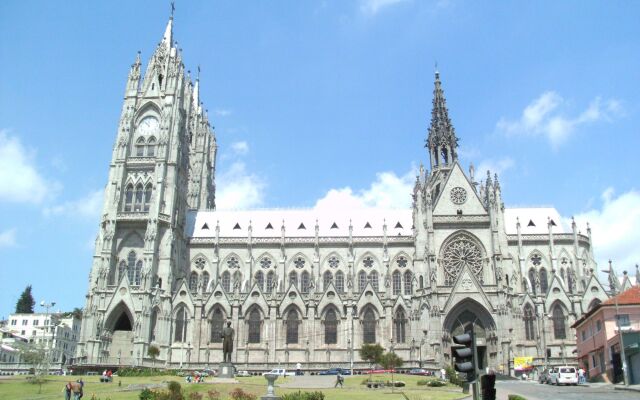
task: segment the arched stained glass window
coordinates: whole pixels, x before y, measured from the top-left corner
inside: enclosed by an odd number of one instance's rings
[[[372,271],[369,275],[369,279],[373,288],[375,291],[379,291],[379,277],[377,271]]]
[[[257,273],[256,271],[255,277],[256,283],[260,290],[264,292],[264,275],[262,271],[258,271]]]
[[[534,295],[536,294],[536,274],[535,269],[531,268],[528,275],[530,284],[531,290]]]
[[[198,275],[196,272],[192,272],[190,275],[189,282],[189,289],[193,292],[197,291]]]
[[[405,343],[406,337],[406,324],[407,322],[405,314],[402,308],[398,308],[394,320],[394,337],[397,343]]]
[[[323,289],[326,289],[331,284],[333,280],[333,276],[331,272],[329,271],[325,271],[323,275]]]
[[[132,208],[133,202],[134,192],[134,188],[132,184],[128,184],[125,191],[125,196],[124,211],[126,212],[130,212],[134,209]]]
[[[143,207],[144,189],[143,185],[140,182],[136,187],[135,191],[134,208],[133,212],[134,211],[138,212],[142,211]]]
[[[358,274],[358,290],[361,292],[363,292],[366,286],[367,280],[367,275],[364,271],[360,271]]]
[[[540,290],[542,295],[546,295],[548,288],[548,283],[547,272],[545,268],[541,268],[540,271]]]
[[[135,281],[135,272],[136,254],[134,251],[130,251],[128,255],[127,260],[127,272],[129,283],[133,285]]]
[[[553,310],[552,314],[552,318],[554,330],[554,335],[555,339],[566,339],[566,335],[565,316],[561,306],[557,303]]]
[[[300,322],[297,311],[292,309],[287,313],[286,324],[286,344],[293,344],[298,343],[298,327]]]
[[[335,277],[335,285],[336,289],[339,293],[343,293],[345,292],[344,283],[344,273],[341,271],[337,271]]]
[[[261,335],[261,316],[259,311],[255,308],[249,313],[248,342],[251,343],[260,343]]]
[[[231,282],[230,275],[229,271],[224,271],[222,275],[222,286],[225,291],[226,292],[230,292],[230,284]]]
[[[208,289],[210,278],[210,277],[209,273],[205,271],[202,275],[203,285],[203,290],[204,292],[208,292],[209,288]]]
[[[325,331],[325,344],[337,344],[337,328],[338,322],[336,313],[334,309],[330,309],[326,312],[325,317],[324,329]]]
[[[142,265],[143,264],[142,260],[137,261],[135,268],[133,284],[137,286],[141,285]]]
[[[182,342],[186,341],[188,324],[188,315],[186,307],[182,304],[177,310],[175,316],[174,342]]]
[[[147,143],[147,157],[154,157],[155,155],[156,140],[154,137],[150,137]]]
[[[298,285],[298,277],[296,272],[295,271],[291,271],[289,274],[289,285],[293,285],[297,287]]]
[[[273,271],[269,271],[267,274],[266,287],[266,291],[267,293],[271,293],[274,287],[275,283],[275,274]]]
[[[221,309],[217,306],[212,313],[211,322],[211,329],[210,342],[214,343],[218,343],[222,342],[221,333],[222,335],[222,330],[224,326],[224,316]]]
[[[154,308],[151,314],[150,323],[150,341],[155,341],[156,337],[156,328],[157,324],[158,312],[156,308]]]
[[[523,317],[524,324],[525,326],[525,330],[526,340],[536,340],[535,325],[534,326],[535,318],[535,314],[533,309],[531,305],[527,304],[524,308]]]
[[[301,275],[301,292],[304,293],[309,293],[310,287],[310,276],[309,272],[305,271],[303,271]]]
[[[151,184],[147,184],[145,188],[144,201],[144,212],[149,211],[151,199],[152,191],[152,186]]]
[[[241,288],[242,282],[242,273],[239,271],[235,271],[233,275],[233,281],[234,289],[237,288],[238,288],[239,291],[243,289]]]
[[[397,295],[401,294],[401,275],[399,271],[394,271],[392,275],[393,295]]]
[[[145,143],[145,141],[143,137],[141,137],[137,139],[136,144],[136,156],[139,157],[144,157]]]
[[[407,295],[411,295],[413,292],[413,288],[412,281],[413,277],[411,272],[407,270],[404,274],[404,294]]]
[[[370,307],[365,310],[363,316],[363,320],[362,324],[363,328],[363,343],[376,343],[376,322],[375,315],[372,309]]]

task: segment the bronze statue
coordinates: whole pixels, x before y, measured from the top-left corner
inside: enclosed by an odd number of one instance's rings
[[[231,355],[233,351],[234,330],[231,326],[231,322],[227,322],[227,326],[222,329],[221,336],[223,340],[223,362],[227,362],[231,363]]]

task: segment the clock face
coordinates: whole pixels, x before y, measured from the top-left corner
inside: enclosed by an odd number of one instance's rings
[[[159,125],[158,120],[154,117],[149,116],[142,119],[139,124],[137,128],[137,133],[142,135],[146,135],[155,134],[158,130]]]

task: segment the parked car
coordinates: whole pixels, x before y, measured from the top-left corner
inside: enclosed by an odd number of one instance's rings
[[[336,375],[339,373],[342,375],[350,375],[351,373],[349,369],[338,368],[336,367],[332,368],[322,371],[319,372],[319,375]]]
[[[295,372],[287,372],[286,369],[272,369],[271,371],[263,373],[262,376],[269,374],[275,374],[281,376],[294,376],[295,374]]]
[[[545,383],[548,384],[553,384],[553,380],[556,375],[557,375],[558,371],[558,367],[552,367],[554,368],[550,368],[548,372],[548,376]]]
[[[249,377],[251,376],[249,372],[245,370],[241,370],[236,373],[236,377]]]
[[[557,385],[565,384],[568,385],[578,385],[578,377],[577,368],[570,366],[562,366],[560,367],[555,367],[553,372],[550,376],[549,383]]]
[[[544,368],[540,374],[539,375],[539,380],[538,378],[539,383],[543,384],[548,383],[548,381],[551,371],[552,373],[552,368]]]
[[[408,374],[412,375],[429,376],[431,375],[431,373],[425,369],[421,368],[415,368],[410,370],[409,370]]]

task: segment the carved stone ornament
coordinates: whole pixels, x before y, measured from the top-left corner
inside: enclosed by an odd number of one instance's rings
[[[451,201],[455,204],[460,205],[465,203],[467,199],[467,192],[464,188],[460,187],[455,187],[451,189],[450,193],[450,197]]]
[[[463,234],[458,236],[445,247],[442,258],[444,267],[445,277],[445,285],[452,285],[455,280],[464,267],[468,266],[475,275],[480,278],[483,269],[482,258],[482,252],[476,243],[469,237]]]

